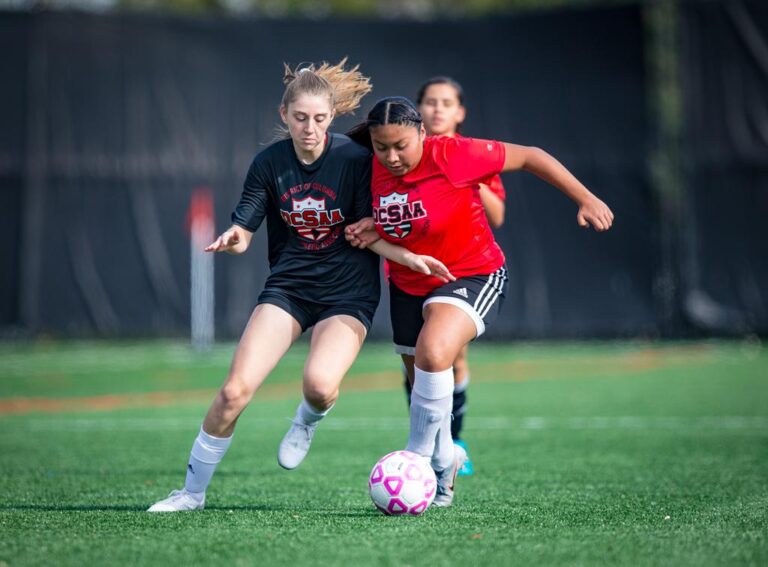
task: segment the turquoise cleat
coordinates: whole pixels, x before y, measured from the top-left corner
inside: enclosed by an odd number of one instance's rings
[[[458,476],[469,476],[474,474],[474,469],[473,464],[469,456],[468,448],[466,443],[462,440],[454,440],[454,444],[459,446],[463,448],[467,454],[467,458],[463,465],[458,472]]]

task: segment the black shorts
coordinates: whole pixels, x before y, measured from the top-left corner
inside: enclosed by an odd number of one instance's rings
[[[365,327],[367,333],[370,329],[378,302],[370,302],[359,300],[349,300],[342,305],[321,303],[293,295],[280,288],[264,288],[258,299],[258,304],[271,304],[279,307],[288,313],[298,321],[303,332],[320,321],[338,315],[348,315],[358,319]]]
[[[414,354],[418,336],[423,325],[423,307],[434,302],[447,303],[457,306],[471,317],[476,327],[476,338],[483,334],[487,326],[493,323],[501,310],[508,286],[507,266],[503,266],[491,274],[464,277],[443,285],[425,296],[416,296],[405,293],[390,282],[390,313],[395,351],[400,354]]]

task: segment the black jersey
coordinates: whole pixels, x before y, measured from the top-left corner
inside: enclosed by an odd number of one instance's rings
[[[303,164],[297,157],[290,139],[276,142],[255,156],[247,175],[241,199],[232,215],[232,222],[254,233],[267,217],[270,272],[265,288],[279,288],[320,303],[331,304],[358,299],[378,302],[379,292],[378,258],[374,253],[352,247],[344,238],[343,227],[372,214],[370,180],[372,159],[369,152],[343,135],[329,133],[323,153],[313,164]]]

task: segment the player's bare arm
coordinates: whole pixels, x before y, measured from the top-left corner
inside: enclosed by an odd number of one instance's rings
[[[207,252],[226,252],[233,255],[240,254],[246,251],[250,244],[253,233],[237,225],[233,224],[230,228],[219,236],[209,245],[204,250]]]
[[[349,225],[345,229],[345,237],[352,246],[363,249],[367,247],[377,254],[405,266],[414,271],[434,276],[445,282],[456,281],[454,277],[443,263],[430,256],[414,254],[405,248],[381,240],[374,228],[374,221],[372,217],[367,217]]]
[[[598,231],[604,231],[610,228],[614,219],[614,215],[608,206],[593,194],[555,158],[540,148],[505,143],[506,156],[503,171],[527,170],[557,188],[580,206],[577,215],[577,221],[580,226],[585,227],[591,226]]]
[[[489,223],[492,228],[497,228],[501,227],[504,221],[505,209],[505,205],[504,201],[492,192],[486,184],[479,183],[479,195]]]
[[[415,254],[403,247],[392,244],[382,239],[380,239],[369,246],[370,249],[377,254],[407,267],[411,270],[436,277],[444,282],[450,282],[456,279],[444,264],[431,256]]]

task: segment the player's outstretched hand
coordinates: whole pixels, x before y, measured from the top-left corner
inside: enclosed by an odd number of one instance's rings
[[[577,216],[577,221],[580,226],[586,228],[591,226],[597,231],[606,231],[611,228],[614,219],[614,215],[610,209],[603,201],[592,195],[588,200],[581,204]]]
[[[444,264],[431,256],[408,253],[404,258],[407,267],[414,271],[434,276],[444,282],[451,282],[457,280]]]
[[[207,252],[227,252],[233,254],[238,254],[244,252],[248,245],[247,239],[241,233],[243,230],[233,226],[218,237],[204,249]]]

